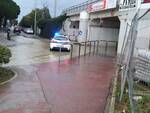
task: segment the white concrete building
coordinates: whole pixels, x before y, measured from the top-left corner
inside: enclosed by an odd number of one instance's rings
[[[140,13],[139,17],[145,13],[150,7],[150,0],[99,0],[91,0],[79,5],[71,7],[71,8],[64,10],[64,13],[67,13],[68,19],[64,22],[64,26],[62,30],[61,31],[66,34],[71,36],[72,39],[75,39],[79,41],[79,42],[93,40],[99,40],[116,41],[118,42],[118,46],[117,53],[119,54],[121,51],[122,46],[124,41],[124,39],[126,39],[128,34],[127,34],[130,27],[131,22],[138,8],[140,8]],[[138,37],[136,43],[136,48],[138,49],[142,48],[147,50],[150,49],[150,12],[139,21],[138,32]]]

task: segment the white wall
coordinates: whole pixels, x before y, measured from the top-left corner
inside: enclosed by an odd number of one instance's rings
[[[150,41],[150,11],[147,15],[142,18],[139,22],[138,29],[138,33],[136,42],[135,46],[136,50],[135,48],[135,53],[133,54],[137,55],[137,50],[140,49],[144,49],[148,50],[149,49]],[[119,55],[121,53],[121,49],[123,44],[125,33],[125,28],[126,30],[127,23],[131,24],[131,21],[134,15],[133,12],[128,12],[128,16],[124,15],[120,17],[121,26],[120,27],[119,41],[118,46],[118,51],[117,51]],[[139,16],[143,15],[147,10],[148,9],[143,9],[145,10],[141,10]]]
[[[150,33],[150,20],[143,20],[139,22],[139,26],[138,31],[139,29],[138,33],[138,37],[136,43],[136,48],[147,49],[149,49]]]
[[[72,40],[77,40],[77,36],[78,36],[79,29],[70,28],[68,34],[69,38]]]
[[[124,41],[127,41],[123,38],[127,35],[126,33],[126,29],[129,29],[127,27],[127,22],[124,18],[123,20],[120,20],[120,29],[119,33],[118,46],[117,53],[120,54],[122,50],[122,47],[124,43]],[[128,31],[129,31],[130,30],[128,30]]]
[[[63,34],[68,35],[71,40],[75,40],[78,34],[79,30],[78,28],[70,28],[71,23],[72,22],[67,19],[63,24],[63,28],[60,30],[61,34]]]
[[[71,22],[70,22],[68,18],[65,22],[64,20],[63,27],[60,31],[62,35],[63,34],[67,35],[68,34]]]
[[[91,26],[90,29],[90,37],[89,35],[90,40],[101,40],[114,41],[118,41],[119,33],[119,29],[113,28],[106,28],[95,26]]]

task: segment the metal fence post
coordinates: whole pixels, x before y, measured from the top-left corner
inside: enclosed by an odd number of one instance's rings
[[[95,47],[96,45],[94,40],[94,46],[93,55],[95,52]]]
[[[116,40],[116,52],[118,48],[118,42]]]
[[[61,51],[61,46],[59,49],[59,63],[60,63]]]
[[[84,55],[86,55],[86,51],[87,43],[86,41],[85,44]]]
[[[97,40],[97,53],[98,55],[99,47],[99,40]]]
[[[78,57],[80,58],[81,46],[80,42],[79,44],[79,52]]]
[[[71,44],[71,60],[73,56],[73,44]]]
[[[105,52],[107,52],[108,44],[107,40],[106,43]]]
[[[91,47],[92,45],[90,40],[90,43],[89,54],[91,54]]]

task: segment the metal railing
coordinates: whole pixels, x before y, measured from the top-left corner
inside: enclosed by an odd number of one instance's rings
[[[77,45],[78,52],[77,57],[80,58],[81,54],[81,48],[83,45],[84,49],[83,55],[86,56],[87,54],[91,55],[92,54],[98,54],[99,52],[99,48],[101,45],[101,43],[105,43],[104,47],[105,45],[105,51],[107,51],[109,44],[110,43],[114,43],[115,45],[115,49],[117,52],[118,42],[117,41],[113,41],[101,40],[95,40],[91,41],[82,42],[78,43],[80,42],[75,42],[71,44],[71,51],[70,56],[72,60],[73,56],[74,46]],[[92,52],[92,48],[93,46],[93,50]],[[88,54],[87,52],[88,50]]]
[[[86,10],[88,5],[99,1],[101,0],[89,0],[87,1],[77,5],[75,5],[71,7],[64,10],[63,10],[62,14],[66,14],[65,13],[69,14],[74,13],[78,13],[84,10]]]
[[[75,45],[79,46],[78,47],[78,55],[77,55],[80,59],[81,53],[81,46],[84,46],[84,55],[88,54],[86,53],[87,51],[87,46],[89,46],[89,53],[90,55],[92,51],[91,50],[92,46],[92,42],[94,45],[93,54],[95,54],[96,46],[96,42],[97,44],[97,53],[98,51],[99,42],[100,41],[96,40],[94,41],[80,42],[82,43],[76,42],[71,44],[71,60],[73,57],[74,44]]]

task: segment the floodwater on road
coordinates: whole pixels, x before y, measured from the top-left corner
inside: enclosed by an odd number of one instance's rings
[[[71,53],[66,51],[59,52],[59,50],[57,51],[50,51],[49,48],[49,40],[47,39],[26,38],[23,36],[14,36],[13,39],[13,41],[16,43],[11,46],[9,46],[10,50],[11,48],[12,56],[10,60],[9,64],[4,65],[6,66],[23,65],[37,64],[47,62],[61,61],[66,59],[70,59],[71,57]],[[80,55],[84,55],[86,53],[86,55],[96,55],[105,56],[109,56],[113,57],[116,56],[116,52],[115,47],[109,47],[105,48],[105,46],[102,46],[100,44],[98,50],[96,45],[94,49],[93,45],[91,48],[91,52],[90,53],[90,48],[88,45],[86,48],[86,52],[85,51],[85,47],[86,46],[82,45]],[[74,44],[72,54],[73,57],[77,57],[79,54],[79,46]]]
[[[10,48],[12,53],[12,57],[9,64],[6,64],[10,66],[11,65],[26,65],[40,63],[52,61],[56,61],[60,58],[58,57],[61,56],[61,59],[69,58],[70,54],[69,52],[65,52],[65,51],[61,53],[58,52],[60,51],[50,51],[49,48],[49,40],[47,39],[38,39],[26,38],[22,36],[18,36],[13,39],[17,42],[16,43],[14,46],[8,47]]]

